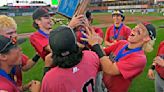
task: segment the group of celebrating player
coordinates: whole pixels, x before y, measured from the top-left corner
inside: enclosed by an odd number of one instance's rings
[[[36,51],[36,55],[31,59],[25,55],[21,52],[21,48],[18,46],[19,42],[17,38],[17,25],[15,21],[11,17],[4,15],[0,15],[0,92],[22,92],[28,90],[32,92],[127,92],[130,86],[133,79],[141,73],[146,65],[147,60],[145,52],[151,52],[156,39],[156,29],[151,23],[147,22],[141,22],[136,25],[132,30],[124,24],[125,16],[121,10],[115,10],[112,12],[112,16],[114,24],[108,27],[106,31],[105,38],[103,32],[100,28],[92,26],[93,18],[91,12],[88,11],[83,15],[74,16],[67,25],[60,26],[56,29],[52,29],[53,22],[51,17],[55,14],[49,13],[47,8],[42,7],[35,10],[32,16],[33,20],[33,26],[37,31],[32,34],[29,39],[32,45]],[[155,83],[155,87],[157,92],[163,92],[164,90],[164,41],[162,41],[159,47],[157,55],[154,59],[153,63],[148,72],[149,79],[154,79],[154,69],[156,70]],[[41,85],[39,81],[33,80],[24,86],[22,83],[22,71],[26,71],[32,68],[36,64],[40,57],[44,60],[44,75]],[[104,46],[102,44],[104,38]]]

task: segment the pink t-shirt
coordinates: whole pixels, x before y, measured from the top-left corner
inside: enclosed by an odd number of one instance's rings
[[[4,91],[9,92],[19,92],[19,91],[15,84],[10,81],[4,77],[0,75],[0,92],[6,92]]]
[[[116,40],[118,41],[119,40],[127,40],[129,35],[130,35],[131,31],[131,29],[127,26],[123,24],[122,29],[121,27],[120,32]],[[105,41],[107,41],[111,43],[115,40],[113,39],[114,37],[114,25],[112,25],[108,27],[106,31],[105,37]],[[117,28],[116,33],[118,33],[118,29]]]
[[[100,67],[100,62],[98,57],[96,53],[91,51],[83,51],[83,56],[81,62],[75,66],[71,68],[65,69],[57,67],[55,67],[48,72],[46,74],[43,79],[41,90],[41,92],[87,92],[84,90],[88,90],[88,92],[93,92],[92,89],[93,88],[95,83],[95,79]]]
[[[116,64],[121,74],[119,75],[115,75],[115,76],[104,74],[103,79],[103,80],[105,84],[105,85],[110,92],[128,92],[128,89],[130,85],[132,80],[138,75],[142,72],[146,64],[146,55],[145,55],[143,50],[139,50],[141,51],[134,52],[123,57],[119,59],[119,62],[116,62]],[[104,49],[107,55],[109,55],[110,60],[114,61],[115,56],[117,55],[120,50],[121,49],[126,45],[129,43],[125,40],[122,40],[113,45],[105,49]]]
[[[162,41],[159,46],[157,56],[159,56],[164,59],[164,41]],[[160,76],[160,77],[164,79],[164,68],[158,65],[157,64],[155,68],[157,69],[156,70]]]
[[[47,38],[43,35],[38,32],[33,33],[30,37],[30,41],[33,47],[35,48],[36,52],[38,52],[39,56],[44,60],[45,60],[45,56],[50,52],[48,52],[44,49],[49,43],[48,38]]]

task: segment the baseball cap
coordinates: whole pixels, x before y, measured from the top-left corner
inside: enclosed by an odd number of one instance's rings
[[[0,53],[4,53],[9,51],[11,49],[17,47],[16,42],[11,39],[6,37],[2,35],[0,35]]]
[[[151,39],[151,40],[155,40],[156,38],[156,29],[155,28],[151,23],[147,22],[142,22],[142,23],[146,28],[148,32]]]
[[[112,13],[112,18],[114,14],[115,15],[121,15],[122,19],[123,17],[122,21],[124,21],[125,17],[123,11],[121,10],[114,10]]]
[[[37,19],[41,17],[45,17],[43,16],[47,17],[45,16],[51,16],[56,14],[53,12],[48,12],[50,11],[46,8],[44,7],[40,7],[38,8],[34,11],[34,12],[32,16],[33,20]]]
[[[50,46],[53,52],[53,54],[64,57],[69,55],[73,52],[76,52],[77,50],[77,43],[76,39],[75,34],[72,29],[66,26],[61,26],[56,29],[50,32],[49,41]]]
[[[124,16],[123,13],[123,11],[121,10],[115,10],[111,13],[113,14],[111,15],[118,14],[122,16]]]

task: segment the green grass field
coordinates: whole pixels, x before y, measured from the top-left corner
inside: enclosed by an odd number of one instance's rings
[[[164,36],[164,28],[159,28],[159,25],[164,24],[164,20],[155,20],[157,21],[152,21],[152,22],[155,26],[157,29],[157,39],[154,48],[155,48],[153,52],[149,53],[147,53],[147,65],[143,73],[134,80],[130,88],[129,92],[154,92],[154,81],[148,79],[147,77],[147,73],[149,66],[152,62],[152,61],[156,54],[159,43],[164,39],[163,34]],[[42,60],[40,58],[40,61],[30,70],[24,73],[23,74],[23,83],[26,83],[30,81],[31,80],[39,80],[41,81],[43,73],[43,66],[44,64]],[[29,16],[24,17],[20,16],[16,17],[14,17],[18,25],[18,33],[22,33],[33,32],[36,30],[32,27],[32,18]],[[28,40],[23,44],[21,46],[23,50],[23,54],[24,53],[30,57],[30,58],[34,56],[35,52]],[[129,27],[133,28],[136,24],[128,24]],[[152,16],[156,16],[155,13],[153,13],[149,15]],[[95,20],[94,24],[98,24],[98,20],[97,22],[95,18]],[[104,33],[106,29],[107,28],[103,28]],[[160,16],[160,14],[156,14],[159,16]],[[104,14],[106,13],[101,13]],[[139,13],[138,16],[140,15]],[[98,14],[97,12],[96,14]]]

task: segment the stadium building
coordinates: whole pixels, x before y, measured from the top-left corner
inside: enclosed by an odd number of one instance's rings
[[[5,8],[6,9],[0,9],[0,14],[5,14],[11,16],[18,16],[31,15],[36,8],[41,7],[46,7],[52,10],[54,8],[50,8],[53,7],[52,2],[56,4],[57,2],[58,4],[58,0],[7,0],[7,4]]]
[[[104,11],[116,9],[121,9],[125,10],[134,9],[147,9],[152,8],[153,4],[154,6],[155,1],[153,0],[92,0],[90,8],[90,10],[97,11],[101,10]],[[160,1],[164,1],[164,0],[156,0],[157,2]]]

